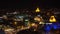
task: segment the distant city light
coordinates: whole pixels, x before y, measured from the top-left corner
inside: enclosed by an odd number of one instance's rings
[[[51,30],[51,26],[47,25],[45,25],[45,29],[44,27],[45,31],[50,31]]]
[[[35,17],[34,20],[39,21],[40,21],[40,18],[39,17]]]
[[[39,22],[39,24],[46,24],[43,22]]]
[[[18,22],[14,22],[15,26],[17,23]]]
[[[53,23],[49,23],[39,22],[39,24],[51,24]]]
[[[7,19],[7,15],[5,15],[1,16],[5,19]]]
[[[25,16],[18,16],[18,18],[23,18]]]
[[[54,25],[53,28],[56,29],[57,29],[57,25]]]
[[[47,24],[53,24],[51,23],[44,23]]]
[[[25,21],[30,21],[27,19],[25,19]]]
[[[52,29],[57,29],[58,27],[59,26],[55,23],[54,22],[51,26],[54,28]]]
[[[32,31],[33,30],[33,31],[38,31],[38,34],[42,33],[42,34],[45,34],[46,33],[46,34],[50,34],[51,32],[54,32],[54,34],[56,34],[55,31],[57,31],[60,30],[60,23],[59,22],[60,22],[60,18],[59,17],[60,17],[59,13],[60,14],[60,12],[56,10],[56,13],[55,10],[53,10],[53,8],[52,9],[44,9],[42,10],[42,9],[40,10],[38,6],[35,10],[32,10],[33,9],[27,8],[27,10],[26,9],[18,9],[18,8],[17,9],[12,9],[12,10],[8,9],[8,10],[4,10],[9,12],[4,13],[4,11],[0,14],[0,29],[4,30],[4,33],[5,31],[8,32],[7,34],[10,32],[11,33],[12,31],[15,31],[15,32],[13,32],[13,34],[16,33],[16,34],[23,30],[25,31],[25,30],[29,30]],[[10,11],[12,11],[11,13]],[[34,11],[32,12],[32,11]],[[42,12],[41,12],[42,11]],[[41,13],[40,12],[41,12]],[[53,14],[53,15],[52,14]],[[52,15],[52,16],[51,16]],[[56,17],[56,18],[55,17]],[[10,31],[11,31],[11,32]],[[53,33],[52,34],[53,34]]]
[[[17,14],[17,12],[13,12],[13,14]]]
[[[38,9],[37,7],[36,12],[40,12],[39,7]]]
[[[33,26],[35,26],[35,23],[30,24]]]
[[[51,16],[49,20],[51,22],[56,22],[56,20],[55,16]]]
[[[13,31],[15,29],[5,29],[5,31]]]

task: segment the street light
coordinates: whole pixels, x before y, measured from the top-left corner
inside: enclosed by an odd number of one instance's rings
[[[51,22],[56,22],[56,18],[53,16],[51,16],[49,20]]]
[[[36,12],[40,12],[39,7],[38,9],[37,7]]]

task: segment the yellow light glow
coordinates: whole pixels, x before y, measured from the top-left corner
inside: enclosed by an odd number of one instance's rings
[[[30,25],[37,28],[38,25],[34,23],[33,23]]]
[[[15,29],[5,29],[5,31],[13,31]]]
[[[56,22],[56,20],[54,16],[51,16],[49,20],[51,22]]]
[[[36,17],[35,16],[34,20],[39,21],[40,21],[40,18]]]
[[[39,22],[39,24],[46,24],[43,22]]]
[[[39,7],[38,9],[37,7],[36,12],[40,12]]]
[[[33,26],[35,26],[35,23],[30,24]]]
[[[14,22],[15,26],[17,23],[18,22]]]

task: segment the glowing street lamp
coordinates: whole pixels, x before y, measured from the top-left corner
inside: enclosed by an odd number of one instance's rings
[[[51,16],[49,20],[51,22],[56,22],[56,18],[53,16]]]
[[[14,22],[15,25],[17,25],[17,22]]]
[[[39,7],[38,9],[37,7],[36,12],[40,12]]]

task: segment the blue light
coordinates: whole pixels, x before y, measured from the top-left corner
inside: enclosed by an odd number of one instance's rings
[[[57,29],[58,28],[57,23],[54,23],[51,25],[53,29]]]
[[[60,23],[58,22],[54,24],[54,25],[56,29],[60,29]]]
[[[54,23],[49,25],[47,24],[45,25],[44,30],[46,31],[50,31],[52,29],[50,28],[56,29],[60,29],[60,23]]]
[[[44,29],[46,30],[44,31],[50,31],[51,29],[52,28],[48,25],[46,25]]]
[[[57,25],[53,25],[53,28],[56,29],[57,29]]]

